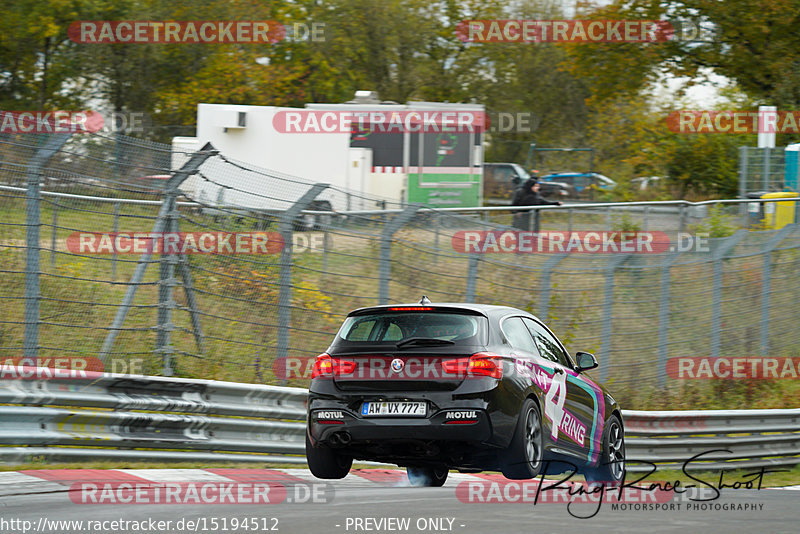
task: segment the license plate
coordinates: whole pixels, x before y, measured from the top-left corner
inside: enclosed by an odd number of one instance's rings
[[[379,401],[381,402],[364,402],[362,406],[361,415],[366,417],[377,416],[417,417],[422,417],[426,416],[426,402],[420,402],[381,401]]]

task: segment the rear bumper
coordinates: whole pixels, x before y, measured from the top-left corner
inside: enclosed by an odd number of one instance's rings
[[[331,437],[335,434],[347,433],[348,441],[355,445],[371,442],[406,441],[426,441],[470,443],[476,445],[489,441],[492,436],[492,428],[490,418],[484,410],[468,406],[463,408],[450,407],[433,413],[427,417],[362,417],[350,411],[341,408],[331,409],[322,408],[310,410],[308,421],[309,436],[312,443],[332,443]],[[339,441],[334,438],[333,442]]]

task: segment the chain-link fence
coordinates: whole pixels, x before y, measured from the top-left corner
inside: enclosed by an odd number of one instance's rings
[[[783,147],[772,148],[750,147],[744,146],[739,148],[739,194],[740,198],[746,198],[748,193],[761,192],[777,192],[796,188],[796,181],[792,183],[787,183],[786,176],[786,153]]]
[[[112,370],[265,383],[304,384],[301,364],[326,349],[346,313],[356,307],[392,302],[417,302],[423,294],[435,302],[476,302],[511,305],[531,311],[546,321],[571,350],[592,351],[600,360],[599,378],[617,384],[671,387],[670,360],[677,357],[786,355],[800,346],[796,322],[800,283],[800,233],[794,223],[775,229],[741,204],[645,203],[544,207],[527,224],[542,231],[609,232],[611,249],[604,253],[553,245],[554,237],[533,254],[505,239],[515,222],[509,209],[431,210],[306,181],[228,159],[209,145],[195,154],[174,154],[169,147],[122,136],[0,136],[0,358],[93,358]],[[654,250],[624,250],[614,236],[645,231],[657,236]],[[708,233],[707,243],[695,238]]]

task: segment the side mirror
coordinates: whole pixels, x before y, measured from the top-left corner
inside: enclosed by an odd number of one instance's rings
[[[576,352],[577,366],[577,372],[581,372],[592,369],[598,367],[598,363],[594,355],[590,353],[586,352]]]

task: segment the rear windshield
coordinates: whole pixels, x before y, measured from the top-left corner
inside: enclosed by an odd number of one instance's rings
[[[335,342],[354,343],[360,344],[389,343],[394,344],[412,338],[434,339],[452,341],[457,345],[486,345],[488,321],[484,316],[436,312],[383,312],[374,314],[348,317],[337,335]]]

